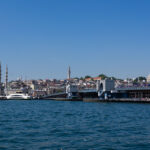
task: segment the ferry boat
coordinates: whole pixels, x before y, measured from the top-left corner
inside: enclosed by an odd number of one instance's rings
[[[21,94],[15,93],[17,94],[11,94],[5,97],[8,99],[21,100],[26,100],[24,99],[28,100],[26,99],[31,99],[31,96],[30,96],[26,94]]]

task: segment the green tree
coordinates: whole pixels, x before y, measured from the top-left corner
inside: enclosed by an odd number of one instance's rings
[[[101,77],[102,79],[103,80],[107,78],[108,78],[105,74],[101,74],[97,77]]]
[[[85,79],[90,78],[92,77],[88,75],[87,76],[86,74]]]
[[[133,82],[135,83],[142,82],[144,79],[146,82],[146,77],[140,76],[136,78]]]
[[[84,78],[82,77],[80,77],[80,80],[84,80]]]

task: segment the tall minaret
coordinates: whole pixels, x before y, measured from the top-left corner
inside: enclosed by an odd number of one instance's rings
[[[2,78],[2,72],[1,65],[1,61],[0,64],[0,84],[1,86]]]
[[[8,87],[8,68],[6,64],[6,70],[5,83],[5,89],[9,88]]]
[[[69,65],[68,74],[68,80],[72,79],[71,78],[71,70]]]
[[[0,63],[0,95],[2,95],[2,77],[1,72],[2,74],[1,62]]]

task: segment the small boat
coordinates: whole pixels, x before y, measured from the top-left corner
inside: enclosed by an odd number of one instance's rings
[[[31,99],[31,96],[30,96],[26,94],[21,94],[15,93],[17,94],[11,94],[6,96],[7,99],[22,100],[23,100],[26,99],[24,100]]]

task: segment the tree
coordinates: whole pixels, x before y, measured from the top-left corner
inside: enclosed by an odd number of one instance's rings
[[[90,78],[92,77],[88,75],[87,76],[86,74],[85,79]]]
[[[140,76],[136,78],[133,82],[135,83],[142,82],[144,79],[146,82],[146,77]]]
[[[103,80],[107,78],[109,77],[105,76],[107,75],[101,74],[97,77],[101,77],[102,81]]]
[[[84,80],[84,78],[82,77],[80,77],[80,80]]]

